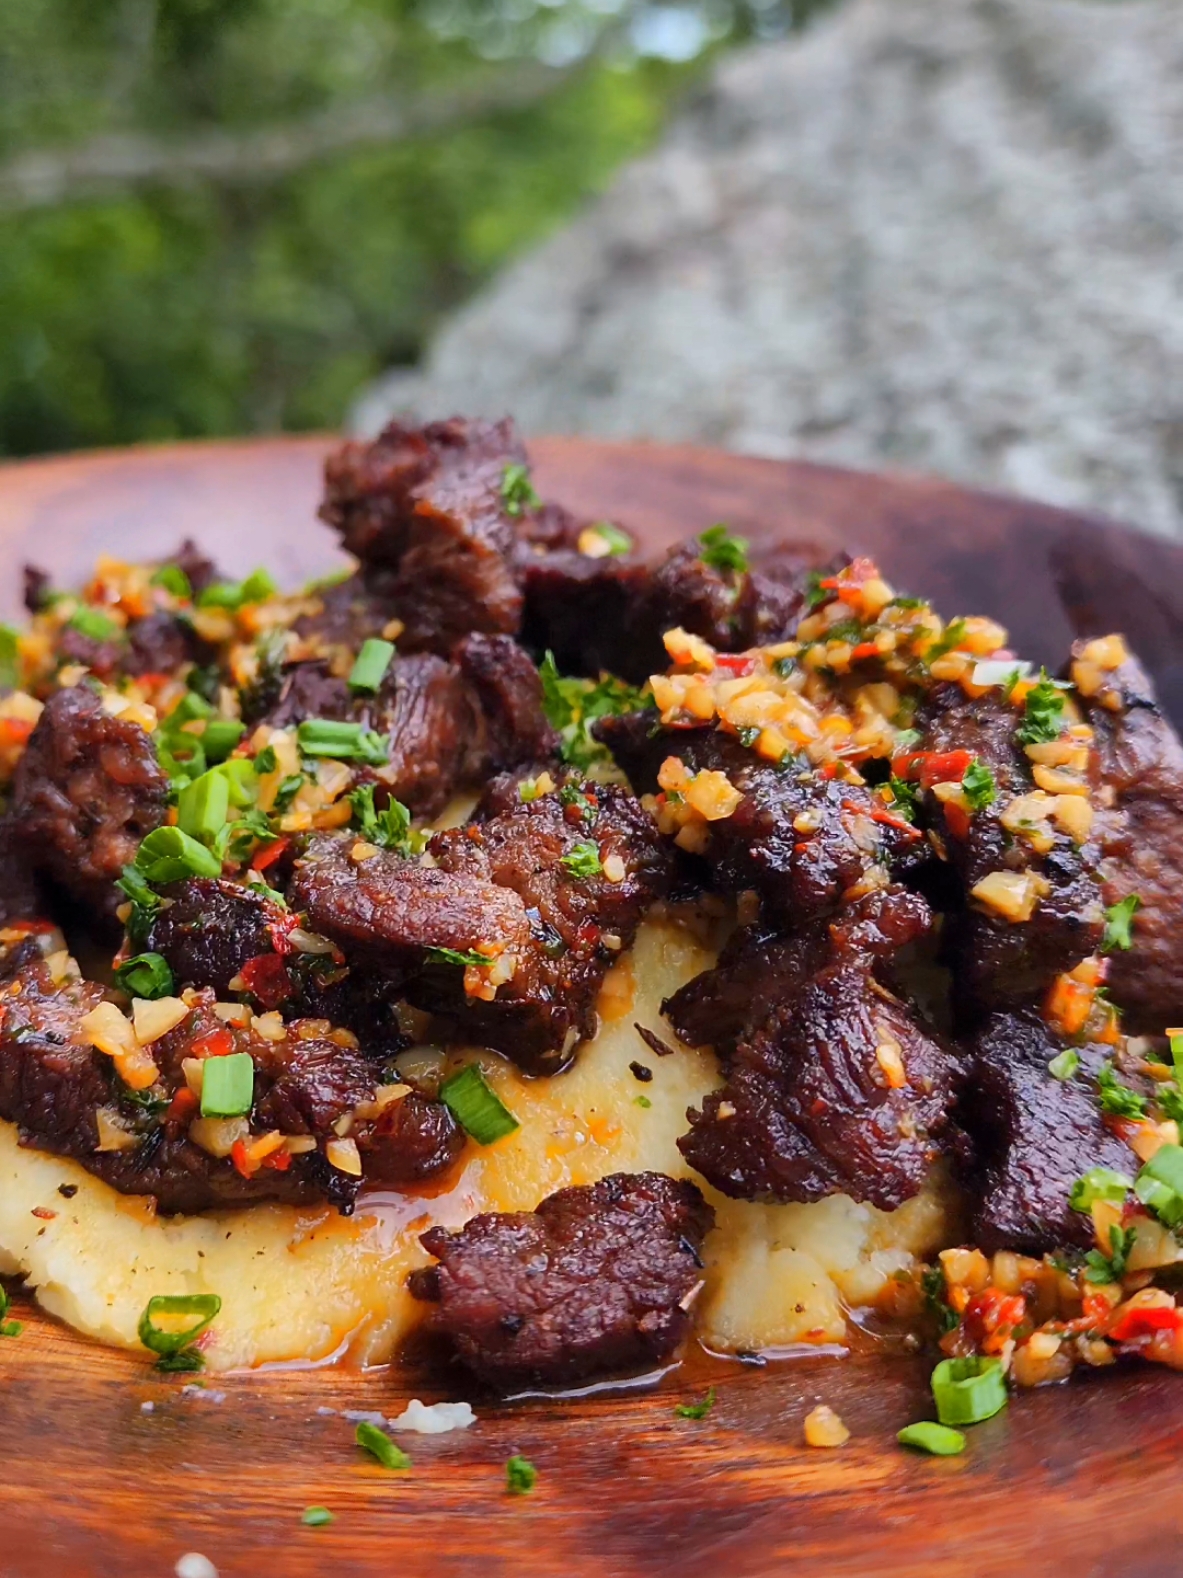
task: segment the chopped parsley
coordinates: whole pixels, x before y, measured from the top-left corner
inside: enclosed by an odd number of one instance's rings
[[[888,787],[892,795],[892,807],[905,821],[914,822],[916,814],[918,786],[893,775],[888,781]]]
[[[492,961],[490,957],[473,951],[454,950],[446,947],[430,947],[425,950],[425,959],[427,963],[479,968],[488,966]]]
[[[520,463],[508,463],[503,470],[500,490],[502,503],[506,513],[513,518],[519,518],[526,510],[540,507],[542,501],[533,487],[528,466]]]
[[[412,827],[411,815],[407,807],[392,797],[385,808],[380,812],[375,809],[375,785],[367,784],[352,791],[348,797],[353,809],[352,825],[366,841],[409,857],[421,854],[426,844],[428,835]]]
[[[282,779],[276,791],[273,803],[273,814],[280,815],[288,810],[305,781],[305,775],[301,773],[293,773]]]
[[[702,533],[698,540],[700,547],[700,558],[704,564],[720,572],[741,574],[747,572],[749,541],[744,537],[731,534],[725,525],[717,523]]]
[[[1097,1082],[1101,1110],[1110,1115],[1132,1118],[1142,1118],[1145,1114],[1148,1099],[1119,1081],[1111,1063],[1106,1063],[1098,1073]]]
[[[594,822],[598,811],[591,801],[582,791],[581,786],[573,783],[563,784],[559,792],[559,802],[566,808],[576,808],[582,821]]]
[[[13,1338],[19,1336],[23,1329],[23,1323],[16,1320],[7,1319],[9,1305],[8,1294],[0,1284],[0,1337],[8,1337]]]
[[[412,1466],[412,1459],[396,1445],[385,1432],[368,1420],[362,1420],[357,1425],[355,1432],[355,1443],[368,1453],[383,1467],[389,1470],[405,1470]]]
[[[942,633],[927,649],[924,654],[925,665],[931,666],[932,661],[955,650],[965,638],[967,631],[966,619],[956,618],[948,623]]]
[[[927,1310],[936,1321],[939,1334],[944,1335],[954,1330],[959,1323],[959,1316],[948,1303],[945,1296],[945,1280],[943,1270],[938,1266],[926,1268],[920,1280]]]
[[[589,879],[601,874],[602,868],[599,851],[596,845],[588,840],[574,844],[568,852],[561,857],[560,862],[569,875],[577,879]]]
[[[680,1404],[675,1407],[674,1412],[678,1417],[695,1420],[700,1420],[706,1417],[713,1407],[716,1400],[716,1388],[712,1385],[701,1400],[692,1404]]]
[[[1109,1232],[1110,1256],[1105,1256],[1100,1250],[1092,1249],[1085,1255],[1084,1280],[1097,1284],[1118,1283],[1124,1274],[1134,1239],[1133,1229],[1126,1229],[1118,1225],[1111,1225]]]
[[[1133,917],[1141,906],[1141,898],[1135,894],[1131,894],[1124,899],[1108,907],[1105,912],[1105,929],[1100,947],[1103,953],[1109,953],[1116,949],[1129,950],[1133,945],[1132,930]]]
[[[506,1485],[507,1493],[513,1495],[527,1494],[533,1490],[537,1482],[538,1472],[535,1466],[522,1456],[514,1455],[506,1462]]]
[[[979,811],[993,803],[997,797],[997,787],[995,777],[987,765],[979,758],[975,757],[964,773],[961,785],[969,808],[974,811]]]
[[[1065,703],[1063,692],[1065,686],[1051,679],[1043,668],[1039,680],[1026,695],[1023,721],[1017,731],[1017,738],[1023,745],[1047,743],[1057,740],[1062,732]]]
[[[594,764],[611,763],[610,752],[591,735],[591,724],[601,717],[620,715],[639,710],[648,705],[644,692],[606,673],[597,681],[560,675],[552,653],[547,652],[540,667],[544,710],[548,720],[560,735],[560,753],[564,761],[584,771]]]

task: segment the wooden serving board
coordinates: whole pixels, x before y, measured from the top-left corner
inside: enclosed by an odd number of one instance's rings
[[[168,1578],[182,1554],[200,1552],[228,1577],[584,1575],[595,1578],[754,1578],[789,1573],[994,1578],[1041,1574],[1127,1578],[1183,1573],[1183,1377],[1152,1369],[1109,1374],[1014,1398],[1004,1414],[973,1431],[964,1457],[932,1460],[899,1449],[895,1430],[929,1413],[926,1362],[887,1357],[789,1359],[759,1367],[689,1358],[653,1389],[501,1404],[475,1396],[463,1378],[400,1368],[368,1374],[294,1369],[207,1379],[202,1391],[154,1374],[145,1360],[99,1349],[37,1314],[18,1297],[12,1313],[27,1322],[19,1339],[0,1339],[0,1578]],[[539,490],[583,512],[620,519],[654,547],[723,520],[751,537],[778,535],[873,552],[897,587],[931,596],[944,611],[989,613],[1006,623],[1022,653],[1058,666],[1073,635],[1123,627],[1155,675],[1177,722],[1183,719],[1183,549],[1080,516],[932,482],[683,450],[550,439],[532,445]],[[289,583],[337,563],[329,534],[312,523],[326,439],[161,447],[0,467],[0,544],[8,570],[0,615],[18,615],[21,563],[32,560],[66,583],[84,577],[98,553],[156,558],[189,533],[236,575],[264,562]],[[356,1451],[348,1410],[396,1413],[414,1396],[473,1400],[478,1425],[443,1437],[405,1437],[414,1469],[390,1475]],[[802,1445],[801,1419],[818,1400],[838,1409],[853,1433],[846,1448],[822,1452]],[[504,1460],[518,1451],[539,1467],[538,1488],[527,1498],[504,1494]],[[709,1381],[719,1388],[716,1408],[701,1422],[676,1417],[673,1405],[697,1397]],[[335,1513],[328,1528],[303,1528],[301,1510],[315,1503]]]

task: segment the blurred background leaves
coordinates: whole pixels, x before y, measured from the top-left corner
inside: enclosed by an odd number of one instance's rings
[[[510,257],[563,220],[654,138],[675,101],[717,50],[800,27],[824,0],[213,0],[13,0],[0,7],[0,453],[13,454],[142,440],[336,425],[357,388],[385,366],[415,361],[438,319]]]

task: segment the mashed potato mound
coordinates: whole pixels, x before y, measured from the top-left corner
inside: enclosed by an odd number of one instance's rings
[[[526,1080],[494,1053],[474,1053],[522,1127],[492,1147],[474,1150],[458,1178],[437,1195],[364,1194],[352,1219],[327,1208],[258,1207],[189,1218],[156,1218],[142,1198],[120,1196],[72,1162],[20,1147],[14,1126],[0,1122],[0,1272],[23,1275],[46,1310],[102,1343],[137,1349],[138,1319],[151,1296],[216,1292],[222,1311],[202,1344],[209,1367],[217,1370],[295,1361],[386,1362],[427,1310],[405,1291],[407,1272],[428,1262],[417,1237],[434,1223],[456,1228],[478,1211],[530,1209],[555,1189],[593,1181],[611,1172],[645,1170],[692,1177],[675,1143],[686,1127],[685,1110],[720,1082],[714,1056],[700,1050],[655,1057],[635,1033],[634,1020],[661,1032],[659,1002],[714,959],[687,929],[656,919],[643,926],[634,950],[610,973],[601,1001],[602,1027],[569,1073],[547,1080]],[[698,1334],[708,1346],[725,1352],[843,1341],[847,1308],[872,1303],[892,1273],[948,1242],[954,1216],[947,1189],[938,1183],[892,1214],[836,1196],[812,1205],[767,1206],[731,1201],[704,1188],[719,1217],[706,1246],[705,1286],[696,1307]],[[652,1081],[640,1084],[628,1067],[636,1059],[652,1069]]]

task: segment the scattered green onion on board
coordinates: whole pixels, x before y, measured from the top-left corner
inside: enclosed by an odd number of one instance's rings
[[[533,1490],[537,1482],[538,1472],[535,1466],[522,1456],[514,1455],[506,1462],[506,1489],[510,1495],[520,1495],[527,1494]]]
[[[311,1528],[318,1528],[326,1526],[334,1521],[334,1515],[326,1508],[322,1506],[310,1506],[305,1509],[301,1516],[301,1522],[303,1526]]]
[[[209,1328],[222,1306],[221,1297],[213,1294],[193,1294],[189,1295],[158,1295],[150,1299],[140,1318],[138,1329],[139,1340],[144,1347],[158,1356],[157,1368],[162,1370],[193,1371],[202,1368],[202,1357],[191,1345]],[[176,1327],[170,1322],[183,1317],[194,1317],[185,1324]],[[162,1318],[171,1324],[162,1326],[158,1323]]]
[[[908,1426],[897,1433],[897,1441],[902,1445],[916,1448],[933,1455],[944,1456],[958,1455],[965,1450],[966,1437],[959,1431],[931,1421],[921,1421]]]
[[[23,1328],[23,1323],[19,1321],[6,1319],[9,1306],[8,1296],[4,1288],[0,1285],[0,1337],[6,1337],[13,1338],[19,1336]]]
[[[387,1470],[405,1470],[412,1466],[412,1459],[396,1445],[383,1431],[367,1419],[357,1423],[355,1434],[356,1444],[368,1453]]]
[[[956,1426],[979,1423],[998,1413],[1007,1403],[1006,1383],[1001,1361],[996,1358],[971,1356],[943,1360],[934,1369],[930,1383],[941,1425]]]
[[[489,1145],[520,1128],[518,1120],[505,1106],[487,1082],[478,1064],[472,1063],[442,1082],[438,1095],[456,1120],[478,1144]]]

